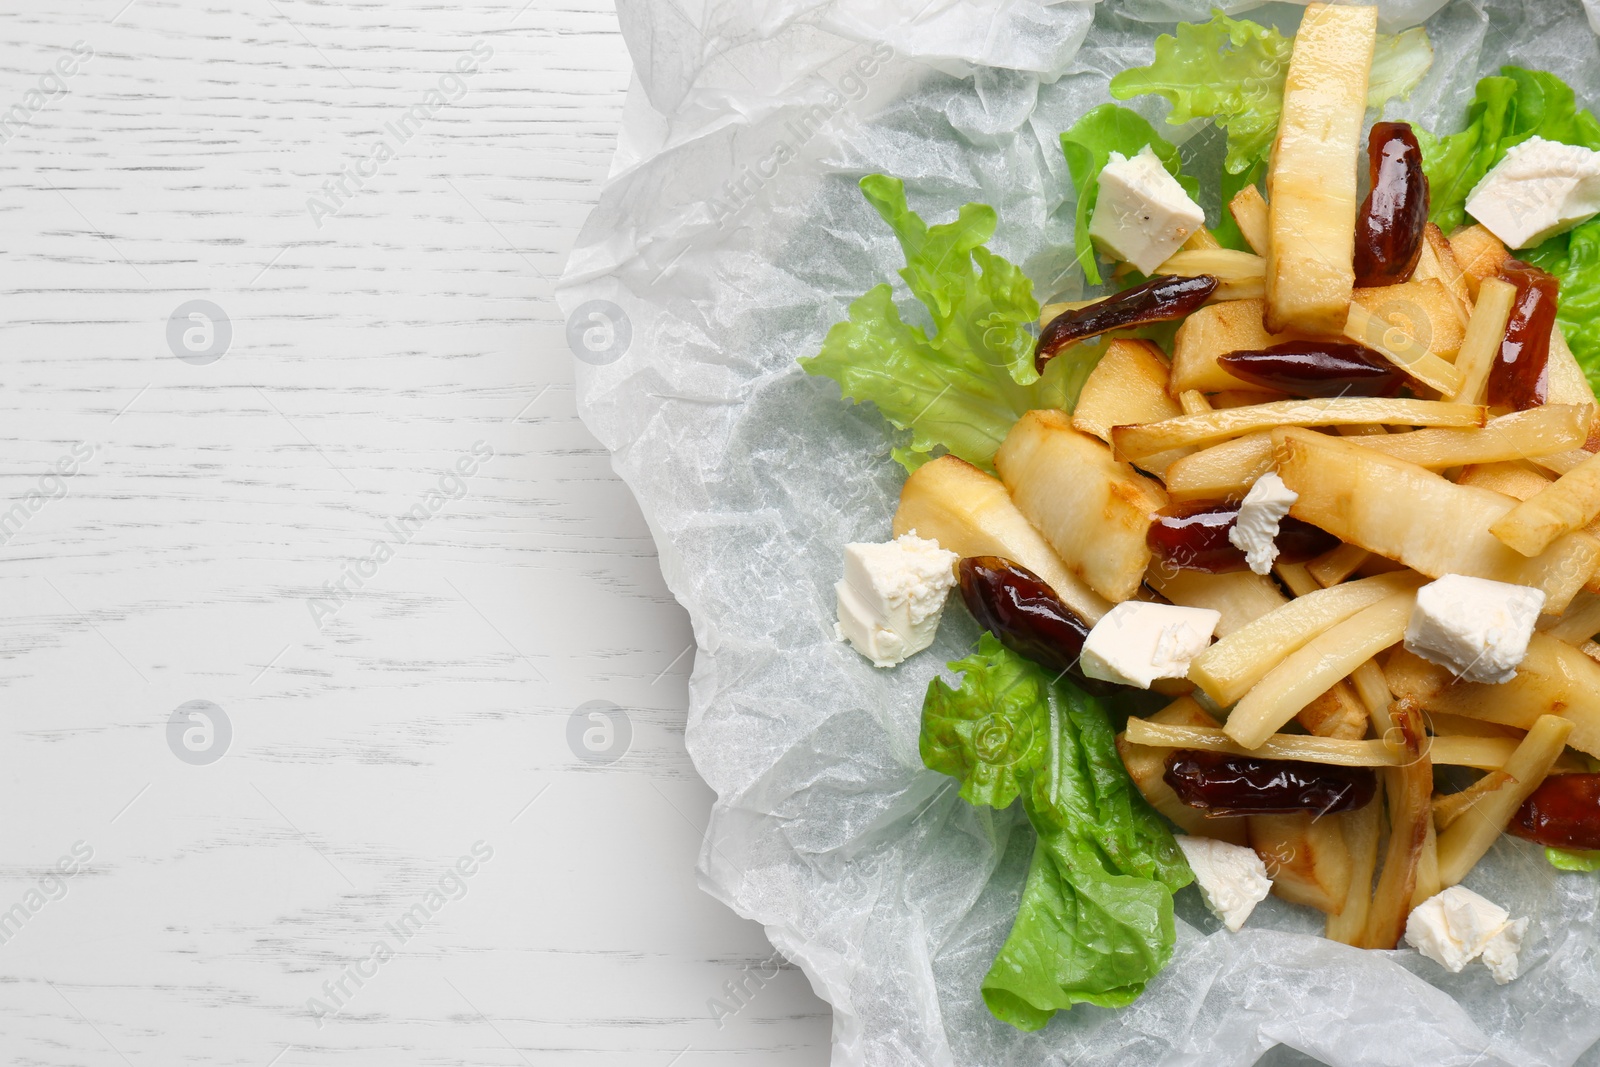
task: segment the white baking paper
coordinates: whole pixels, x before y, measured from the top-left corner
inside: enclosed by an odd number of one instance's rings
[[[798,369],[853,298],[903,265],[895,241],[855,188],[862,174],[882,171],[905,179],[911,204],[931,221],[945,221],[967,200],[994,204],[1001,220],[994,248],[1028,268],[1042,299],[1081,291],[1070,248],[1073,199],[1057,136],[1106,95],[1111,74],[1149,61],[1154,37],[1176,18],[1206,18],[1208,0],[1073,2],[938,0],[619,0],[621,23],[636,66],[612,176],[575,246],[559,297],[578,362],[579,410],[639,499],[656,537],[667,582],[691,615],[698,644],[686,738],[697,768],[719,796],[699,868],[706,890],[760,923],[835,1010],[833,1064],[916,1067],[1150,1064],[1243,1067],[1280,1042],[1335,1066],[1567,1067],[1600,1037],[1599,877],[1557,874],[1532,847],[1505,840],[1467,883],[1514,914],[1533,918],[1520,980],[1500,988],[1480,966],[1452,976],[1411,952],[1359,952],[1316,937],[1320,917],[1269,899],[1239,936],[1226,933],[1188,889],[1178,895],[1180,941],[1173,964],[1131,1009],[1077,1008],[1034,1035],[995,1022],[979,999],[979,982],[1010,926],[1032,839],[1021,815],[974,810],[957,797],[953,782],[921,768],[916,745],[920,701],[929,678],[976,639],[964,612],[950,610],[936,647],[894,670],[878,670],[833,637],[833,591],[845,542],[886,539],[903,473],[889,458],[887,429],[872,409],[842,404],[836,384]],[[1440,61],[1413,99],[1389,112],[1447,130],[1459,123],[1478,77],[1509,61],[1552,70],[1600,105],[1600,57],[1583,8],[1568,0],[1398,0],[1383,7],[1389,31],[1427,19]],[[1204,126],[1169,130],[1199,174],[1215,174],[1223,140]],[[1227,9],[1293,27],[1297,8],[1232,2]],[[1148,98],[1131,104],[1160,124],[1166,105]]]

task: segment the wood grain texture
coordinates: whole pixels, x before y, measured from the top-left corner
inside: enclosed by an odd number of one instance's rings
[[[692,869],[710,800],[682,749],[691,633],[662,583],[646,524],[573,410],[571,359],[550,284],[610,162],[629,64],[606,0],[468,5],[247,0],[220,5],[111,0],[0,13],[0,112],[14,106],[0,157],[0,695],[5,740],[0,763],[0,1061],[43,1065],[156,1064],[823,1064],[829,1013],[792,968],[759,981],[772,952],[760,932],[696,889]],[[220,306],[233,332],[226,354],[204,366],[174,356],[167,318],[191,299]],[[220,707],[232,733],[220,760],[196,766],[175,755],[169,718],[195,699]],[[378,162],[374,147],[468,55],[478,63],[463,85]],[[590,700],[616,704],[632,733],[627,752],[609,764],[582,759],[584,730],[603,749],[608,720],[571,719]],[[306,202],[358,164],[373,171],[325,218]],[[742,981],[746,1007],[718,1020],[710,1003]],[[45,76],[79,43],[93,53],[57,84]]]

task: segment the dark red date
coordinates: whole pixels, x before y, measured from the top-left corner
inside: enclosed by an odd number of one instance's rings
[[[1600,850],[1600,774],[1564,774],[1546,778],[1521,807],[1509,826],[1510,832],[1544,846],[1581,851]]]
[[[1012,561],[998,557],[971,557],[962,559],[957,567],[960,591],[965,604],[978,623],[995,635],[1005,646],[1055,672],[1071,671],[1080,685],[1089,682],[1078,673],[1077,666],[1090,626],[1075,614],[1039,576]],[[1106,691],[1103,683],[1093,683],[1094,690]]]
[[[1270,760],[1208,751],[1178,750],[1167,758],[1164,780],[1185,804],[1218,816],[1255,815],[1301,812],[1331,814],[1356,810],[1371,802],[1376,790],[1376,776],[1370,769],[1342,767],[1297,761]]]
[[[1194,277],[1159,276],[1141,285],[1111,296],[1078,310],[1066,312],[1052,320],[1041,333],[1036,349],[1036,365],[1041,374],[1049,361],[1072,344],[1116,330],[1180,319],[1199,309],[1219,286],[1217,277],[1203,275]]]
[[[1307,398],[1344,397],[1394,397],[1407,380],[1406,374],[1379,354],[1358,344],[1312,341],[1291,341],[1262,350],[1233,352],[1220,357],[1217,362],[1227,372],[1249,383]]]
[[[1542,270],[1512,259],[1502,267],[1500,276],[1517,288],[1505,338],[1487,381],[1487,401],[1491,407],[1520,411],[1542,406],[1548,400],[1549,352],[1554,329],[1559,295],[1559,280]]]
[[[1430,187],[1423,169],[1422,153],[1412,126],[1403,122],[1379,122],[1371,129],[1368,148],[1371,191],[1361,207],[1356,226],[1354,267],[1357,287],[1374,287],[1403,283],[1411,277],[1420,257],[1430,206]]]
[[[1239,504],[1200,503],[1171,506],[1158,514],[1147,535],[1147,544],[1157,559],[1171,569],[1200,571],[1217,574],[1245,570],[1248,566],[1246,554],[1230,542],[1229,534],[1237,522],[1240,510]],[[1287,516],[1280,523],[1280,532],[1275,541],[1279,551],[1278,562],[1303,564],[1337,547],[1339,540],[1317,527]]]

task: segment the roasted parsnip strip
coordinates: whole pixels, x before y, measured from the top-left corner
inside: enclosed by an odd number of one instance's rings
[[[1375,661],[1369,660],[1356,668],[1352,673],[1350,681],[1368,712],[1372,722],[1374,732],[1380,737],[1384,737],[1393,725],[1390,710],[1394,697],[1384,672]]]
[[[1377,12],[1373,7],[1338,6],[1309,4],[1299,27],[1285,81],[1282,111],[1267,178],[1269,235],[1267,289],[1269,330],[1299,329],[1322,335],[1336,334],[1343,323],[1354,285],[1353,261],[1357,212],[1357,172],[1370,69],[1375,47]]]
[[[1403,353],[1427,353],[1448,363],[1454,363],[1464,338],[1467,320],[1459,303],[1442,281],[1415,279],[1404,283],[1370,288],[1357,288],[1353,294],[1353,303],[1363,308],[1383,324],[1382,337],[1385,343],[1399,347]]]
[[[1169,495],[1173,501],[1220,500],[1244,496],[1257,479],[1273,468],[1273,443],[1270,433],[1262,432],[1234,439],[1185,456],[1167,467],[1165,479]]]
[[[1570,473],[1589,461],[1595,454],[1582,447],[1566,452],[1529,458],[1537,466],[1554,473],[1558,477]]]
[[[1499,686],[1457,681],[1449,671],[1426,662],[1401,649],[1390,655],[1383,672],[1397,697],[1413,697],[1429,711],[1460,715],[1527,730],[1543,715],[1554,714],[1573,722],[1574,728],[1568,741],[1574,748],[1600,758],[1600,666],[1572,645],[1536,632],[1515,678]]]
[[[1468,809],[1492,793],[1515,780],[1504,771],[1489,771],[1477,782],[1462,791],[1435,797],[1433,804],[1434,821],[1438,831],[1446,830]]]
[[[1570,721],[1549,714],[1539,718],[1502,769],[1515,781],[1507,783],[1470,805],[1438,839],[1440,883],[1445,887],[1457,885],[1487,852],[1529,795],[1540,785],[1559,756],[1573,727]]]
[[[1459,263],[1449,242],[1436,224],[1428,223],[1425,228],[1423,245],[1417,266],[1412,276],[1415,281],[1439,280],[1454,299],[1458,320],[1463,327],[1468,324],[1473,306],[1473,299],[1468,288],[1465,273]]]
[[[1504,339],[1516,292],[1515,285],[1498,278],[1483,281],[1455,366],[1460,375],[1460,382],[1451,396],[1459,402],[1476,403],[1482,400],[1489,375]]]
[[[1324,935],[1330,940],[1359,947],[1363,942],[1373,896],[1373,880],[1377,867],[1384,808],[1382,777],[1372,803],[1355,811],[1336,816],[1342,823],[1346,843],[1351,859],[1351,883],[1344,908],[1337,914],[1328,918]]]
[[[1496,418],[1478,429],[1426,429],[1404,433],[1360,438],[1357,443],[1372,450],[1432,469],[1517,460],[1580,448],[1588,436],[1594,406],[1548,405]]]
[[[1579,646],[1600,634],[1600,596],[1586,592],[1578,595],[1565,613],[1557,618],[1551,618],[1548,624],[1541,624],[1541,630],[1550,636],[1575,646]]]
[[[1181,392],[1178,397],[1178,401],[1182,414],[1200,414],[1214,410],[1213,406],[1204,394],[1198,390],[1189,389]]]
[[[1351,767],[1394,767],[1403,765],[1408,756],[1383,738],[1352,740],[1294,734],[1273,734],[1257,748],[1247,749],[1233,741],[1223,729],[1167,725],[1135,717],[1129,719],[1125,736],[1129,744],[1176,749],[1196,749],[1266,759],[1281,759]],[[1503,768],[1519,744],[1518,739],[1491,737],[1426,737],[1423,744],[1434,764],[1492,770]]]
[[[1122,424],[1162,420],[1182,414],[1182,408],[1169,396],[1170,370],[1158,347],[1147,341],[1116,339],[1107,344],[1105,353],[1085,381],[1072,414],[1072,426],[1081,432],[1093,435],[1109,444],[1112,426]]]
[[[1309,812],[1251,816],[1248,820],[1251,847],[1261,856],[1273,881],[1272,893],[1279,898],[1333,915],[1340,912],[1348,899],[1352,877],[1352,863],[1343,833],[1344,825],[1340,819]]]
[[[1154,516],[1168,501],[1159,484],[1116,459],[1104,442],[1073,427],[1063,411],[1030,411],[1015,423],[993,460],[1013,503],[1053,547],[1064,564],[1096,592],[1115,604],[1131,598],[1139,588],[1152,557],[1146,538]]]
[[[1229,209],[1245,240],[1258,255],[1266,256],[1269,245],[1269,213],[1267,201],[1257,186],[1251,184],[1236,194],[1229,205]]]
[[[1269,578],[1246,571],[1218,574],[1187,570],[1166,573],[1158,563],[1147,573],[1146,582],[1175,605],[1216,610],[1222,615],[1215,633],[1224,636],[1249,624],[1264,615],[1283,606],[1289,601]]]
[[[1356,545],[1342,544],[1335,549],[1307,565],[1308,572],[1324,588],[1337,585],[1345,581],[1368,561],[1371,555],[1367,550]]]
[[[1547,403],[1566,404],[1595,405],[1595,395],[1582,367],[1572,352],[1559,323],[1552,332],[1547,366],[1548,374],[1548,390]]]
[[[1424,579],[1410,571],[1387,574],[1325,589],[1305,595],[1210,646],[1191,662],[1189,677],[1220,706],[1227,707],[1237,702],[1287,657],[1323,633],[1380,602],[1420,587]]]
[[[1145,425],[1115,427],[1112,435],[1119,455],[1137,459],[1173,448],[1195,445],[1202,446],[1260,431],[1282,427],[1320,427],[1359,424],[1387,424],[1442,427],[1480,427],[1488,423],[1487,409],[1480,406],[1407,399],[1361,398],[1336,398],[1309,400],[1291,400],[1179,417]]]
[[[1438,863],[1437,832],[1431,815],[1426,822],[1424,846],[1418,856],[1415,884],[1410,907],[1413,909],[1442,890]]]
[[[1435,578],[1454,573],[1540,588],[1547,595],[1546,611],[1561,613],[1600,565],[1600,541],[1580,532],[1561,537],[1543,554],[1531,560],[1503,544],[1489,532],[1489,527],[1516,506],[1513,500],[1491,491],[1456,484],[1417,465],[1385,456],[1359,443],[1297,429],[1274,430],[1278,473],[1299,498],[1290,513],[1342,539]]]
[[[1560,536],[1583,528],[1600,516],[1600,454],[1583,462],[1536,495],[1521,503],[1491,526],[1490,531],[1504,543],[1526,556],[1537,556]]]
[[[1465,275],[1469,293],[1476,299],[1481,300],[1480,286],[1488,280],[1496,278],[1505,262],[1513,257],[1503,243],[1484,226],[1475,224],[1450,235],[1449,242],[1452,250]]]
[[[1387,774],[1384,781],[1390,816],[1390,836],[1367,924],[1364,947],[1392,950],[1399,942],[1412,906],[1420,863],[1432,822],[1431,800],[1433,773],[1420,716],[1415,709],[1401,701],[1393,710],[1396,727],[1404,739],[1396,754],[1405,762]]]
[[[1451,363],[1429,351],[1427,341],[1390,324],[1360,304],[1352,303],[1344,330],[1345,337],[1377,352],[1416,380],[1446,396],[1454,396],[1460,389],[1461,374]]]
[[[1319,634],[1288,656],[1262,678],[1234,708],[1227,722],[1226,733],[1247,748],[1257,748],[1309,703],[1372,657],[1402,640],[1416,599],[1414,591],[1387,597]]]
[[[1369,722],[1366,710],[1347,681],[1341,681],[1297,713],[1296,719],[1311,735],[1334,739],[1359,740],[1366,736]]]

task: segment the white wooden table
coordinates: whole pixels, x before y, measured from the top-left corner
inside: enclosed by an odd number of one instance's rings
[[[824,1064],[830,1016],[793,969],[761,986],[745,977],[771,955],[762,933],[698,891],[692,870],[709,801],[681,746],[691,634],[660,578],[646,525],[573,410],[571,359],[550,287],[609,162],[629,64],[607,0],[352,4],[285,0],[88,0],[10,5],[0,22],[0,217],[5,218],[0,353],[0,1063],[57,1065]],[[723,1019],[712,1002],[744,978],[746,1007]]]

